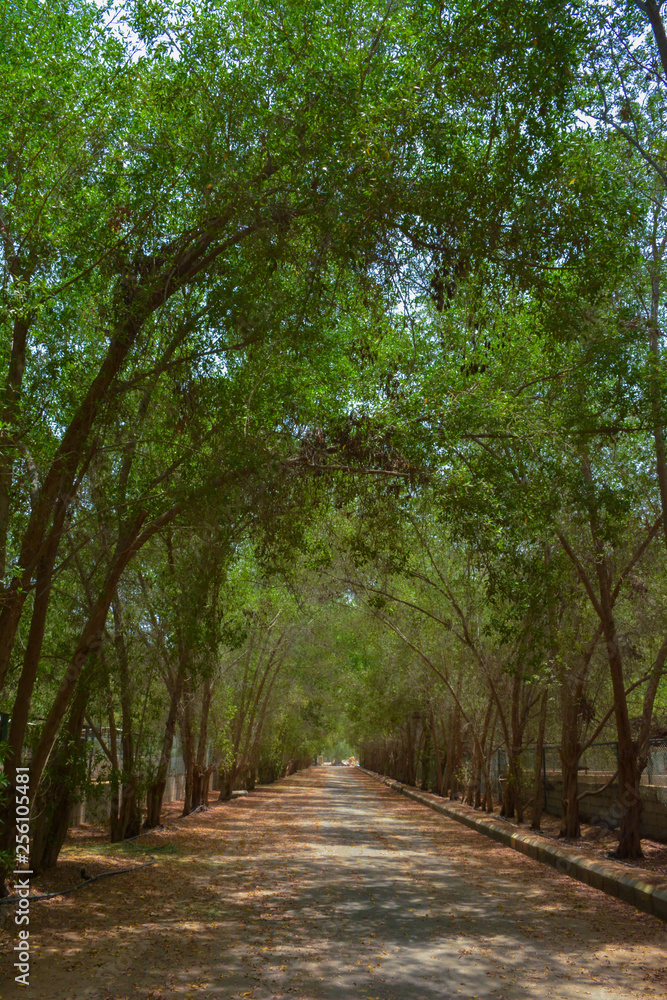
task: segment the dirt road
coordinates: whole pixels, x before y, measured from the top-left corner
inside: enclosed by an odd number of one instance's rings
[[[238,800],[181,821],[181,828],[153,836],[148,842],[167,848],[155,867],[93,884],[73,896],[33,905],[31,983],[27,989],[11,984],[10,944],[4,939],[1,998],[29,997],[33,1000],[100,1000],[176,998],[339,1000],[437,1000],[457,997],[501,1000],[628,1000],[633,997],[664,997],[667,992],[666,925],[401,797],[356,769],[315,767]]]

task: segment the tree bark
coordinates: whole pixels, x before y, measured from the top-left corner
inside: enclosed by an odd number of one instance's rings
[[[15,432],[24,371],[28,333],[33,317],[20,317],[14,322],[9,362],[4,388],[0,440],[4,437],[4,442],[0,451],[0,580],[4,580],[6,568],[6,554],[10,509],[10,495],[12,484],[12,459],[10,449],[16,446],[9,439],[9,435]],[[0,679],[0,691],[3,686]],[[0,607],[2,602],[2,595],[0,599]]]
[[[23,659],[23,665],[11,714],[11,722],[8,740],[9,748],[4,764],[4,776],[12,790],[15,786],[16,767],[20,765],[26,735],[32,696],[37,676],[46,623],[46,615],[49,603],[53,570],[57,547],[54,543],[40,562],[36,584],[31,624]],[[13,801],[13,792],[8,797],[8,801]],[[4,844],[6,850],[10,845]]]
[[[581,685],[579,680],[573,690],[563,685],[561,700],[561,745],[560,749],[562,786],[561,793],[562,810],[559,836],[570,839],[580,838],[580,828],[578,798],[578,770],[581,751],[578,735],[579,706],[581,694]]]
[[[143,828],[150,829],[159,826],[161,819],[161,811],[173,746],[173,742],[185,676],[185,662],[184,655],[180,655],[178,668],[171,687],[169,708],[165,724],[160,757],[155,778],[149,787],[147,794],[147,812]]]
[[[541,700],[535,753],[533,783],[533,799],[531,821],[531,829],[539,831],[541,827],[541,819],[543,807],[544,784],[543,775],[543,759],[548,700],[548,690],[546,686]]]
[[[185,782],[184,801],[182,815],[187,817],[194,807],[193,798],[193,790],[195,763],[195,755],[193,729],[193,707],[194,695],[187,681],[184,687],[180,720],[181,740],[181,749],[185,772]]]
[[[430,790],[430,774],[431,752],[430,729],[426,725],[422,725],[421,765],[421,788],[426,791]]]
[[[109,344],[107,354],[62,439],[33,506],[22,541],[18,564],[19,570],[4,593],[0,615],[0,691],[4,684],[16,633],[32,578],[43,552],[50,525],[70,503],[78,469],[85,456],[89,436],[105,396],[121,368],[141,326],[133,317],[129,317]]]
[[[104,625],[115,590],[126,567],[145,542],[177,515],[181,508],[180,504],[171,508],[142,529],[146,516],[145,512],[140,513],[124,535],[119,538],[107,575],[85,625],[73,656],[47,715],[39,742],[31,763],[31,796],[36,795],[42,773],[81,672],[91,653],[95,653],[101,646]]]
[[[667,38],[660,12],[660,4],[653,0],[635,0],[637,6],[647,18],[651,26],[658,49],[663,70],[667,75]]]
[[[113,797],[110,813],[110,827],[111,841],[115,842],[138,835],[141,828],[141,809],[137,794],[138,782],[136,767],[133,725],[132,696],[128,652],[124,628],[123,612],[120,597],[116,588],[112,601],[114,624],[114,644],[119,673],[122,728],[121,744],[122,770],[120,777],[120,790],[118,786],[118,775],[112,783]]]
[[[436,769],[437,792],[441,797],[443,794],[443,774],[442,759],[438,741],[437,731],[433,706],[429,700],[429,719],[431,730],[432,743],[434,750]]]
[[[55,865],[66,836],[78,791],[79,757],[82,746],[82,729],[89,692],[87,684],[83,683],[78,688],[70,710],[67,726],[52,758],[47,773],[48,779],[35,802],[36,807],[33,811],[33,839],[30,858],[32,871],[36,874]]]
[[[210,779],[213,769],[213,764],[207,764],[208,721],[213,687],[211,679],[206,678],[203,685],[196,755],[193,772],[192,809],[208,805],[208,799]]]

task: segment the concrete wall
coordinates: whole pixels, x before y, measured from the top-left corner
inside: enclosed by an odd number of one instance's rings
[[[72,825],[78,825],[84,823],[106,823],[109,817],[110,801],[110,793],[104,782],[101,786],[98,793],[79,803],[73,808]],[[172,775],[167,778],[163,804],[183,800],[185,792],[185,775]]]
[[[641,784],[641,796],[643,804],[642,825],[642,835],[651,839],[667,842],[667,785]],[[610,828],[615,828],[620,824],[619,786],[615,784],[602,791],[584,798],[579,802],[580,816],[584,822],[605,824]],[[562,816],[562,782],[555,772],[547,775],[546,810],[550,815]],[[579,775],[579,792],[592,791],[605,783],[605,775],[588,773]]]
[[[72,818],[72,825],[78,825],[82,823],[107,823],[109,818],[110,799],[107,789],[91,798],[80,802],[74,807]]]
[[[163,799],[164,804],[184,799],[185,795],[185,774],[168,776]]]

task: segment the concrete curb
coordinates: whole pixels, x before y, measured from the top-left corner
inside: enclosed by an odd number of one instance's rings
[[[595,861],[578,853],[575,849],[553,845],[536,835],[516,830],[500,820],[477,814],[467,807],[445,803],[436,796],[412,788],[392,779],[368,770],[359,768],[366,774],[411,799],[486,836],[533,859],[556,868],[560,873],[565,874],[661,919],[667,921],[667,891],[648,884],[611,862]]]

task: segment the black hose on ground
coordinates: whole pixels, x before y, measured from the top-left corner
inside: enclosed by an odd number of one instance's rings
[[[30,903],[37,901],[67,894],[78,890],[87,885],[104,878],[135,871],[154,865],[157,861],[156,856],[150,855],[151,860],[144,863],[126,868],[109,870],[94,876],[87,876],[85,880],[78,884],[62,890],[49,893],[30,895],[26,897]],[[23,897],[17,896],[10,896],[8,897],[0,898],[0,905],[5,905],[19,901]],[[135,836],[123,842],[129,842],[137,839],[145,834],[141,833]],[[85,869],[82,869],[82,875],[85,875]]]
[[[127,868],[110,870],[91,877],[87,877],[84,881],[66,889],[49,893],[30,895],[26,898],[31,902],[52,898],[74,892],[91,883],[103,878],[139,870],[151,866],[157,862],[157,858],[150,854],[151,860],[145,863]],[[160,826],[143,832],[130,838],[126,838],[122,843],[128,843],[155,831],[153,829],[166,829],[162,823]],[[0,897],[0,905],[6,905],[20,900],[20,896]],[[209,808],[202,804],[192,811],[188,816],[201,811],[205,811]]]

